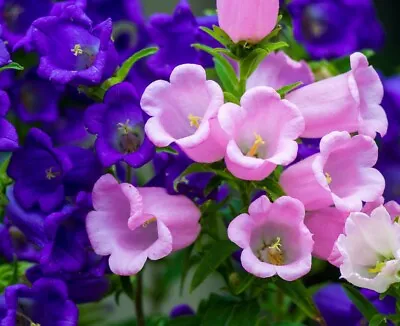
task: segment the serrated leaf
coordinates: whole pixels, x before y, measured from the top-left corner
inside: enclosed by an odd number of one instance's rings
[[[227,259],[232,255],[232,253],[238,249],[237,246],[228,240],[222,240],[214,243],[211,247],[205,254],[201,260],[195,272],[191,283],[190,292],[193,292],[199,285],[203,283],[205,279],[209,276]]]
[[[24,67],[19,64],[15,62],[12,62],[4,66],[0,67],[0,72],[6,70],[10,69],[17,70],[21,71],[24,70]]]
[[[318,322],[323,322],[323,319],[319,311],[314,303],[310,294],[306,287],[304,285],[301,280],[290,282],[285,281],[279,278],[277,278],[275,283],[278,288],[292,300],[294,304],[298,306],[308,317]]]
[[[369,321],[371,321],[374,316],[379,314],[378,310],[375,307],[370,301],[366,298],[355,288],[351,285],[347,284],[342,284],[342,286],[346,293],[349,298],[357,308],[364,317]]]
[[[283,87],[278,90],[277,91],[281,98],[284,98],[288,93],[297,88],[303,84],[304,83],[300,81],[289,85],[287,85]]]
[[[169,147],[160,147],[156,148],[156,152],[159,153],[166,153],[174,155],[178,155],[179,153],[174,149],[172,147],[168,146]]]

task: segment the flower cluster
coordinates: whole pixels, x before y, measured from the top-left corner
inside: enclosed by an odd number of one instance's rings
[[[371,1],[292,0],[287,6],[281,1],[216,0],[217,15],[195,16],[186,0],[181,0],[172,14],[155,14],[146,19],[139,0],[102,0],[24,1],[0,0],[0,155],[0,325],[77,325],[87,305],[114,294],[117,302],[122,292],[135,301],[136,325],[142,326],[155,320],[143,317],[143,275],[146,265],[169,269],[175,256],[185,254],[182,285],[190,267],[198,263],[191,285],[193,291],[215,270],[223,276],[225,296],[212,294],[195,313],[191,306],[179,305],[155,326],[176,318],[193,325],[230,325],[229,320],[249,320],[249,325],[262,325],[273,302],[270,292],[278,292],[277,305],[288,299],[287,316],[293,303],[305,312],[304,318],[334,325],[350,318],[354,324],[373,317],[397,321],[391,297],[400,298],[400,206],[396,203],[385,185],[384,176],[394,172],[383,149],[395,145],[399,135],[396,108],[400,107],[397,78],[383,81],[361,49],[379,49],[384,38]],[[346,290],[374,312],[357,311],[338,284],[332,284],[314,294],[315,305],[301,279],[326,261],[349,283],[368,290],[359,291],[347,284]],[[349,55],[346,69],[335,68],[335,63],[302,61],[287,44],[292,16],[295,37],[315,60]],[[339,299],[338,312],[325,303]],[[380,305],[377,292],[390,296]],[[334,20],[335,13],[345,11],[341,22]],[[222,305],[227,312],[223,320],[218,311]],[[344,316],[339,308],[353,312]]]

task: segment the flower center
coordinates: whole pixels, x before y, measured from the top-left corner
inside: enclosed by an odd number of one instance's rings
[[[157,218],[155,217],[153,217],[143,223],[142,226],[144,228],[146,228],[151,224],[157,221]]]
[[[189,113],[188,119],[191,127],[195,127],[196,129],[199,128],[202,118],[201,117],[190,114]]]
[[[254,141],[252,146],[248,152],[247,152],[246,156],[252,157],[256,157],[258,154],[259,147],[262,145],[265,145],[265,141],[263,139],[259,134],[255,133],[254,135],[255,137],[255,141]]]
[[[387,262],[394,259],[394,256],[386,257],[383,256],[379,258],[374,266],[368,269],[368,272],[372,274],[377,274],[381,272],[386,265]]]
[[[263,244],[257,252],[257,257],[262,261],[269,263],[273,265],[280,266],[284,265],[285,261],[284,253],[282,249],[281,237],[277,237],[274,241],[267,245],[264,241]]]
[[[329,186],[332,182],[332,178],[331,175],[327,172],[324,173],[327,183],[328,183]]]
[[[82,55],[83,53],[83,52],[82,48],[80,44],[76,44],[75,43],[74,48],[71,49],[71,51],[74,55],[75,56]]]
[[[60,172],[54,171],[53,172],[54,167],[51,167],[45,170],[46,178],[46,179],[51,180],[55,178],[60,175]]]
[[[119,146],[122,151],[127,154],[129,154],[137,151],[141,145],[143,140],[143,137],[141,137],[140,133],[129,125],[130,122],[129,119],[124,123],[118,123],[117,126],[119,134]]]

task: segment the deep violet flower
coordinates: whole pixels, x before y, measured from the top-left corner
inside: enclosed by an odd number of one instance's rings
[[[0,90],[0,152],[10,152],[15,151],[18,147],[18,135],[15,128],[5,117],[10,107],[10,101],[8,96],[5,91]]]

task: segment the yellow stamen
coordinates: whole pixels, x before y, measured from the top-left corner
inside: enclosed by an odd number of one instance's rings
[[[375,274],[380,273],[385,266],[387,264],[384,262],[377,262],[375,266],[376,267],[370,268],[369,267],[368,272],[371,273]]]
[[[280,237],[277,237],[275,242],[267,248],[267,254],[268,262],[274,265],[280,266],[284,264],[284,257],[283,253],[281,249],[282,246]]]
[[[127,121],[124,123],[119,123],[117,124],[119,131],[120,129],[123,133],[124,134],[128,134],[130,130],[129,124],[130,120],[128,118]]]
[[[331,175],[327,172],[325,172],[326,182],[327,180],[328,185],[332,183],[332,179]]]
[[[190,114],[189,113],[188,119],[191,127],[199,128],[202,118],[201,117]]]
[[[400,217],[398,214],[396,217],[395,215],[394,222],[396,223],[400,223]]]
[[[265,142],[261,136],[259,134],[255,133],[254,136],[255,136],[255,140],[252,146],[248,152],[247,152],[246,156],[248,156],[252,157],[256,156],[260,146],[265,144]]]
[[[151,224],[157,221],[156,217],[154,217],[150,219],[143,223],[142,226],[144,228],[146,228]]]
[[[45,171],[46,175],[46,178],[49,180],[51,180],[57,177],[60,173],[58,172],[53,172],[53,167],[51,167]]]
[[[71,52],[76,56],[83,54],[83,51],[80,44],[75,44],[73,49],[71,49]]]

